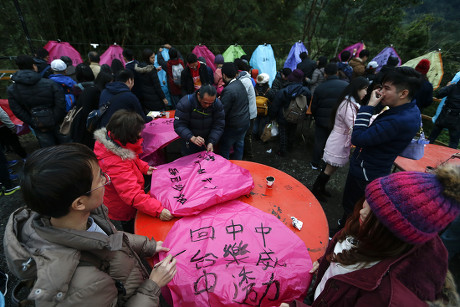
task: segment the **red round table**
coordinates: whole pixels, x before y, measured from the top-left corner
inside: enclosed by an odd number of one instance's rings
[[[426,144],[424,151],[424,156],[419,160],[415,160],[409,159],[399,156],[396,159],[394,163],[396,167],[404,171],[412,171],[425,172],[427,166],[435,168],[440,164],[444,162],[450,158],[455,154],[460,152],[460,150],[438,145],[432,144]],[[448,163],[453,163],[460,164],[460,158],[453,158],[448,161]]]
[[[233,163],[249,170],[253,178],[255,186],[250,195],[240,197],[239,200],[249,204],[267,213],[272,214],[279,218],[286,226],[299,236],[306,246],[313,262],[323,255],[327,246],[329,233],[327,220],[324,212],[320,204],[311,192],[301,183],[289,175],[272,167],[260,164],[254,162],[234,160]],[[141,235],[155,238],[155,240],[163,241],[178,218],[165,222],[153,217],[138,211],[135,222],[135,233]],[[300,231],[293,227],[291,217],[293,216],[303,222],[303,226]],[[270,190],[266,185],[266,176],[272,176],[276,178],[273,186]]]

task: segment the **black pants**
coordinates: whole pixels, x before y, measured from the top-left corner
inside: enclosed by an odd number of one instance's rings
[[[13,186],[9,176],[8,168],[7,164],[7,160],[3,151],[3,147],[0,143],[0,182],[4,187],[8,189],[13,187],[11,186]]]
[[[12,147],[13,151],[23,159],[27,157],[27,154],[23,147],[20,144],[18,136],[5,126],[1,127],[0,128],[0,137],[1,141],[4,146],[8,146],[8,145]]]
[[[281,124],[280,122],[279,127],[280,148],[280,152],[284,154],[285,153],[287,152],[289,148],[287,147],[292,147],[295,136],[297,124],[289,123]]]
[[[331,131],[329,128],[322,127],[315,124],[314,145],[312,163],[319,165],[323,156],[324,150],[326,143]]]
[[[349,172],[346,181],[342,200],[342,204],[344,211],[344,216],[343,214],[344,221],[352,214],[355,206],[357,202],[365,196],[365,188],[370,182],[363,179],[358,178],[354,176]]]

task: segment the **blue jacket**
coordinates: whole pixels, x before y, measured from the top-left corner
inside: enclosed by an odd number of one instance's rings
[[[225,125],[225,115],[223,106],[220,100],[216,98],[216,99],[212,105],[206,109],[203,109],[201,105],[197,100],[197,94],[191,94],[185,96],[178,102],[175,113],[174,128],[176,133],[182,138],[188,141],[194,136],[202,136],[205,140],[206,144],[213,143],[211,144],[216,145],[220,139],[223,133]]]
[[[359,110],[356,118],[351,141],[356,147],[350,162],[350,173],[356,177],[370,182],[375,179],[390,174],[392,165],[397,156],[406,148],[420,128],[421,124],[421,115],[414,99],[413,101],[390,109],[384,112],[377,117],[369,127],[370,118],[374,113],[375,107],[369,106],[362,106]]]
[[[141,115],[146,123],[151,121],[153,119],[150,117],[145,115],[138,99],[130,90],[128,86],[125,83],[116,81],[117,82],[108,83],[103,91],[102,91],[99,102],[99,106],[101,106],[110,100],[111,104],[107,110],[103,115],[100,122],[100,127],[105,127],[109,121],[112,115],[118,110],[123,109],[134,111]]]

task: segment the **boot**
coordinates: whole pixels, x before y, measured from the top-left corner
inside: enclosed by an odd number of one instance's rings
[[[313,186],[312,191],[312,192],[319,201],[327,201],[326,197],[325,196],[322,192],[323,187],[324,189],[325,179],[324,174],[325,173],[321,172],[316,179]]]

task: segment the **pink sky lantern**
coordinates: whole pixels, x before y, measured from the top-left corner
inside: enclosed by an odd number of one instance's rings
[[[212,68],[213,71],[215,71],[216,67],[215,63],[214,65],[215,55],[204,45],[196,45],[192,52],[193,53],[198,57],[203,57],[206,61],[206,65]]]
[[[121,46],[115,44],[110,46],[109,47],[100,57],[100,61],[99,64],[101,65],[106,64],[110,66],[111,66],[113,60],[116,59],[120,60],[125,67],[125,63],[126,64],[122,55],[123,49]]]
[[[51,41],[49,41],[44,47],[49,53],[49,63],[56,59],[60,59],[61,56],[65,56],[69,57],[72,61],[73,66],[77,66],[79,64],[83,62],[82,58],[79,52],[72,46],[67,42]]]

